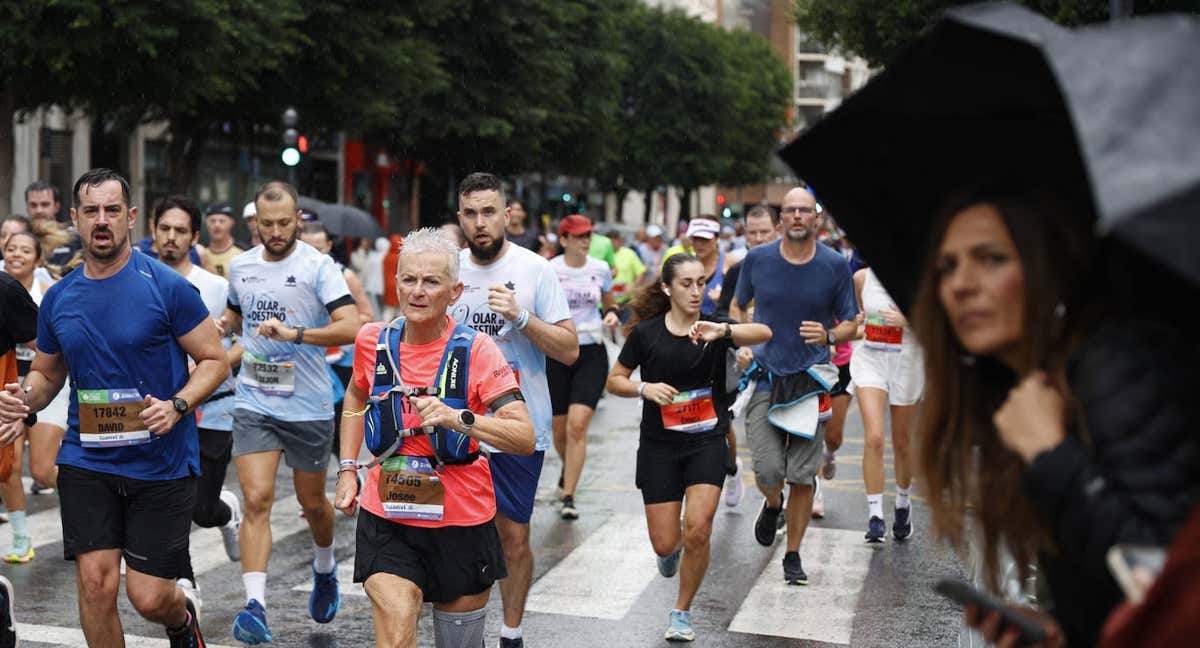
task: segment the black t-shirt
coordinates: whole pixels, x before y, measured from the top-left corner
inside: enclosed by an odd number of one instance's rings
[[[539,232],[536,227],[527,226],[523,233],[518,235],[510,232],[506,232],[506,237],[510,242],[538,253],[540,247]]]
[[[6,273],[0,272],[0,354],[6,353],[17,344],[30,341],[36,338],[38,310],[27,290],[15,279]]]
[[[732,301],[735,295],[738,279],[742,265],[742,261],[738,261],[726,270],[723,279],[720,296],[718,300],[715,312],[716,315],[723,318],[728,318]]]
[[[637,324],[626,340],[618,358],[621,364],[629,369],[641,368],[641,379],[648,383],[663,382],[682,392],[712,387],[712,399],[717,418],[716,426],[709,430],[693,433],[664,429],[661,406],[644,399],[641,426],[641,438],[664,442],[681,443],[692,442],[726,434],[730,422],[729,407],[731,402],[724,389],[726,351],[733,345],[731,340],[723,338],[707,344],[694,345],[687,336],[675,336],[667,330],[664,314]],[[720,321],[715,317],[701,314],[700,319],[706,321]]]

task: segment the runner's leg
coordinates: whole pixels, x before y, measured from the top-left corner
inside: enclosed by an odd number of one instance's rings
[[[893,448],[895,481],[898,488],[906,490],[910,489],[912,478],[912,466],[909,441],[916,417],[916,405],[895,405],[890,407],[891,417],[891,432]]]
[[[507,577],[499,581],[504,613],[504,625],[513,628],[519,628],[524,613],[527,595],[532,581],[533,569],[533,556],[529,545],[530,531],[529,525],[516,522],[497,512],[495,520],[500,537],[508,573]]]
[[[185,596],[174,580],[162,578],[142,573],[127,566],[126,573],[126,594],[136,611],[148,620],[168,628],[178,628],[184,625],[187,619],[186,615]]]
[[[326,494],[326,471],[307,471],[293,470],[293,480],[297,499],[303,510],[314,542],[318,547],[330,547],[333,543],[333,534],[334,512],[332,505]]]
[[[834,453],[839,450],[843,442],[844,426],[847,413],[852,399],[849,393],[832,396],[832,410],[831,417],[827,423],[826,431],[825,448],[828,453]]]
[[[79,554],[75,557],[77,578],[79,621],[88,645],[124,648],[124,636],[117,608],[117,595],[121,578],[120,571],[121,549],[103,549]]]
[[[564,488],[564,495],[574,495],[581,477],[586,458],[587,435],[591,420],[594,414],[594,409],[583,404],[573,403],[569,407],[565,425]]]
[[[275,480],[282,451],[275,450],[241,455],[234,458],[243,495],[244,518],[241,529],[240,540],[243,574],[250,572],[266,572],[271,551],[272,539],[270,524],[270,515],[275,493]]]
[[[790,489],[786,504],[787,530],[787,552],[797,552],[801,544],[811,516],[814,487],[811,481],[805,485],[789,484]]]
[[[680,515],[683,508],[683,502],[679,501],[645,504],[645,510],[649,535],[655,554],[660,557],[668,557],[681,547],[683,531],[680,525]]]
[[[703,580],[709,564],[712,523],[720,498],[721,488],[710,484],[695,484],[687,488],[685,500],[683,540],[684,550],[682,555],[679,574],[680,580],[675,609],[682,610],[689,610],[693,599]]]
[[[490,593],[490,587],[472,595],[465,595],[447,603],[434,604],[434,624],[435,644],[437,648],[457,648],[461,646],[474,646],[483,644],[486,618],[486,606]]]
[[[417,648],[416,634],[418,619],[424,597],[419,587],[413,582],[395,575],[384,573],[375,573],[365,580],[364,588],[372,604],[373,622],[377,648]]]
[[[199,428],[198,433],[199,438],[201,474],[197,477],[196,492],[196,506],[192,521],[202,528],[210,528],[223,526],[229,522],[232,513],[228,505],[219,498],[226,476],[232,443],[231,432]]]
[[[36,482],[48,487],[56,487],[58,475],[57,456],[65,433],[64,429],[54,425],[39,423],[32,427],[29,436],[29,459],[31,476]]]
[[[865,434],[863,464],[863,473],[867,495],[882,493],[884,486],[884,476],[883,459],[885,430],[886,424],[887,392],[873,387],[858,387],[859,406],[863,421]]]
[[[0,486],[0,498],[8,512],[10,525],[12,529],[13,543],[4,560],[10,562],[19,562],[32,558],[32,543],[27,522],[25,494],[22,479],[23,453],[26,435],[22,434],[12,441],[14,455],[12,468],[9,479]]]

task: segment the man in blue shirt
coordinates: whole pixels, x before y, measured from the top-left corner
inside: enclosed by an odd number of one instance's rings
[[[81,625],[90,646],[121,646],[124,637],[116,603],[122,557],[126,564],[127,595],[136,610],[147,619],[165,626],[172,646],[203,646],[194,609],[174,581],[187,556],[196,476],[199,470],[197,433],[193,411],[221,382],[230,370],[217,331],[197,290],[185,279],[161,263],[132,252],[129,237],[138,209],[130,206],[129,182],[114,171],[94,168],[75,181],[71,217],[82,239],[84,264],[46,292],[39,316],[36,356],[23,387],[8,383],[0,397],[0,421],[9,422],[45,407],[71,375],[71,397],[67,431],[57,459],[65,558],[76,561]],[[188,374],[188,356],[195,360],[195,370]]]
[[[845,259],[816,240],[822,219],[817,213],[815,197],[806,188],[795,188],[785,195],[781,211],[782,240],[750,249],[742,263],[735,299],[743,312],[754,302],[753,321],[767,324],[773,330],[772,340],[754,349],[754,360],[771,378],[760,380],[746,410],[746,427],[757,485],[766,498],[755,525],[756,540],[767,547],[774,544],[776,525],[783,508],[782,493],[785,481],[790,488],[787,503],[787,550],[783,562],[785,580],[791,584],[808,584],[798,552],[812,509],[815,478],[822,459],[824,424],[813,420],[815,430],[783,430],[767,418],[772,407],[800,400],[812,391],[806,372],[815,365],[830,363],[830,347],[853,337],[856,331],[857,306],[852,277]],[[796,386],[798,393],[784,395],[779,387]]]

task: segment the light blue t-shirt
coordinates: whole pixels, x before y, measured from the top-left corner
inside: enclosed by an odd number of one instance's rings
[[[197,411],[198,427],[208,430],[225,431],[232,431],[232,415],[234,407],[234,399],[231,393],[235,388],[236,379],[231,372],[212,394],[209,400],[200,406]],[[224,277],[211,273],[199,266],[193,265],[186,279],[200,291],[201,297],[213,318],[219,318],[224,314],[228,299],[228,282]],[[232,344],[230,336],[222,337],[223,349],[228,350]]]
[[[516,374],[537,434],[536,451],[550,448],[552,411],[546,375],[545,356],[528,338],[500,315],[492,312],[487,305],[488,287],[502,284],[515,292],[518,303],[540,319],[551,324],[571,319],[571,311],[557,276],[547,260],[527,249],[511,243],[502,257],[490,265],[480,266],[471,261],[469,250],[462,250],[460,258],[460,279],[465,286],[461,297],[451,308],[451,314],[455,321],[492,337]]]
[[[255,334],[259,325],[274,317],[290,327],[320,328],[330,323],[330,313],[337,308],[354,303],[341,270],[333,259],[301,241],[297,241],[293,252],[281,261],[266,261],[263,256],[264,247],[260,245],[236,257],[230,264],[229,305],[243,316],[241,339],[245,352],[238,377],[235,406],[283,421],[294,422],[330,420],[333,416],[332,386],[325,359],[325,347],[266,339]]]
[[[807,344],[800,335],[799,329],[803,320],[818,321],[831,330],[836,321],[853,320],[858,312],[852,277],[847,262],[841,255],[824,245],[817,244],[814,258],[803,264],[794,264],[784,259],[780,250],[781,241],[752,248],[743,260],[736,289],[738,307],[745,308],[754,300],[753,321],[768,325],[773,333],[771,341],[754,347],[754,358],[776,376],[798,375],[813,365],[830,362],[828,345]]]

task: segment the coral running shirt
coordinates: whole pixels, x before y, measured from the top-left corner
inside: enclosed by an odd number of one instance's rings
[[[444,467],[440,477],[445,491],[443,519],[439,521],[415,519],[391,520],[396,523],[421,527],[472,526],[482,524],[494,518],[496,511],[495,497],[488,459],[482,455],[472,464]],[[488,404],[500,396],[519,389],[516,378],[495,342],[486,335],[476,335],[472,344],[468,368],[468,408],[479,417],[488,414]],[[455,322],[448,315],[445,333],[433,343],[418,345],[401,343],[399,356],[400,380],[404,385],[416,387],[436,384],[443,352],[455,328]],[[376,322],[364,326],[356,337],[353,367],[353,383],[369,395],[373,385],[376,350],[380,333],[386,323]],[[380,518],[387,519],[378,492],[381,466],[375,466],[369,471],[360,496],[360,507]],[[400,455],[432,457],[433,452],[427,437],[422,434],[404,439]],[[405,428],[419,426],[419,418],[406,406],[403,413]]]

